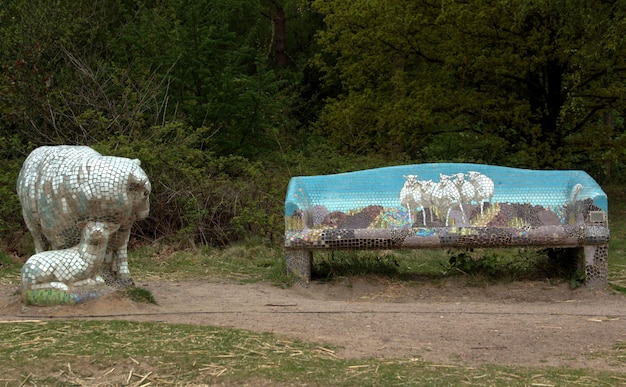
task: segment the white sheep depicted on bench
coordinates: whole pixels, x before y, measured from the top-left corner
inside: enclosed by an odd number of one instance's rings
[[[21,279],[24,290],[49,289],[55,289],[67,292],[71,288],[90,286],[105,284],[98,272],[104,260],[110,236],[117,231],[120,225],[107,222],[95,221],[85,221],[82,231],[80,243],[76,246],[67,249],[46,251],[35,254],[28,259],[22,268]]]
[[[440,174],[440,182],[429,180],[418,180],[418,175],[403,175],[406,180],[400,192],[400,205],[408,209],[411,225],[416,221],[412,215],[421,207],[423,211],[423,224],[426,225],[426,208],[430,209],[431,224],[433,220],[433,209],[437,209],[441,214],[445,214],[445,226],[449,225],[450,212],[455,206],[459,206],[464,224],[468,219],[463,205],[475,202],[481,205],[481,215],[483,211],[483,201],[492,199],[494,185],[492,180],[486,176],[476,172],[471,172],[467,175],[461,172],[451,175]],[[466,176],[472,176],[469,181]]]
[[[433,209],[432,194],[434,189],[437,184],[431,180],[426,180],[422,181],[418,181],[418,185],[420,186],[421,198],[423,210],[423,217],[424,225],[426,225],[426,208],[430,209],[430,219],[431,223],[434,221],[433,216]]]
[[[470,203],[474,196],[474,186],[464,179],[464,174],[461,173],[456,175],[456,181],[451,180],[452,176],[440,174],[440,180],[437,184],[431,180],[427,180],[421,181],[417,180],[417,175],[404,175],[406,181],[400,192],[400,205],[409,209],[409,216],[412,224],[416,221],[413,217],[413,212],[422,207],[423,225],[426,225],[426,208],[430,209],[431,217],[431,222],[433,222],[433,207],[439,211],[446,214],[446,227],[448,224],[450,211],[454,206],[459,205],[463,216],[463,221],[466,221],[466,216],[462,204],[465,203]]]
[[[462,173],[458,173],[454,175],[455,179],[453,182],[455,186],[456,186],[460,196],[460,205],[464,219],[463,220],[465,223],[468,219],[465,218],[465,214],[463,210],[463,204],[471,204],[475,200],[476,194],[476,189],[473,184],[469,181],[465,179],[466,174]]]
[[[410,223],[412,224],[416,221],[413,217],[413,213],[418,211],[416,210],[421,207],[423,208],[421,190],[418,180],[417,181],[418,175],[406,175],[403,176],[406,180],[400,192],[399,198],[401,206],[408,209]],[[425,214],[424,216],[424,225],[425,223]]]
[[[480,204],[481,215],[483,214],[484,204],[486,199],[490,204],[494,195],[494,184],[493,180],[485,175],[475,171],[468,171],[468,179],[471,184],[475,187],[475,201]]]

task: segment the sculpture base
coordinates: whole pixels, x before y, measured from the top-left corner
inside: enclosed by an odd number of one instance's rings
[[[125,278],[121,276],[116,273],[114,273],[109,270],[103,268],[100,274],[107,286],[117,289],[124,289],[129,288],[135,286],[133,278]]]
[[[64,291],[56,289],[44,289],[26,290],[22,291],[22,297],[24,304],[28,305],[43,306],[77,304],[83,303],[92,300],[97,299],[110,292],[111,289],[102,286],[101,288],[80,290]]]

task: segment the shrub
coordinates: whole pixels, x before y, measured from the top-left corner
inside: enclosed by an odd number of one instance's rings
[[[25,146],[20,143],[17,137],[0,137],[0,171],[0,233],[3,237],[0,243],[5,251],[17,252],[20,255],[26,255],[29,251],[29,247],[25,238],[26,229],[22,215],[21,206],[16,191],[16,186],[18,175],[25,157],[22,156]]]
[[[260,162],[253,162],[239,156],[216,157],[209,147],[210,132],[208,128],[193,129],[176,123],[153,128],[150,135],[143,138],[116,137],[94,146],[100,153],[140,159],[152,185],[150,218],[135,225],[135,236],[149,240],[165,239],[186,246],[200,244],[224,246],[251,236],[262,236],[274,240],[283,228],[282,205],[286,182],[269,174]]]

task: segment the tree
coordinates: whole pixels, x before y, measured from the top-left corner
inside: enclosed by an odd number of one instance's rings
[[[0,4],[0,73],[0,166],[4,167],[0,182],[14,182],[22,160],[33,147],[40,145],[73,144],[89,145],[110,155],[141,158],[142,164],[151,174],[154,200],[151,212],[157,221],[169,221],[159,228],[153,222],[143,234],[161,238],[163,233],[180,233],[180,239],[223,244],[245,236],[244,231],[274,235],[280,196],[266,189],[274,180],[257,160],[276,149],[283,130],[295,122],[289,113],[297,84],[288,69],[277,71],[267,57],[270,27],[262,15],[259,0],[177,1],[163,2],[126,0],[100,0],[86,3],[60,0],[55,2],[17,0]],[[19,229],[19,207],[11,184],[0,191],[3,202],[0,213],[8,223],[0,222],[0,230]]]
[[[24,142],[34,140],[44,144],[73,139],[73,135],[63,132],[69,129],[66,124],[65,95],[74,95],[76,82],[65,53],[79,50],[83,56],[103,49],[102,30],[102,20],[107,20],[111,9],[115,9],[108,0],[77,4],[72,6],[62,1],[57,4],[41,1],[30,2],[22,1],[3,2],[0,6],[0,45],[3,55],[0,65],[1,76],[0,81],[0,128],[9,136],[16,136]]]
[[[90,144],[114,136],[152,136],[152,126],[178,121],[195,128],[207,127],[209,133],[203,145],[221,155],[237,154],[253,158],[277,147],[277,138],[285,127],[296,126],[289,110],[297,92],[298,78],[293,76],[293,69],[277,71],[268,57],[271,30],[269,22],[262,16],[263,6],[259,0],[243,0],[148,2],[121,0],[99,0],[88,4],[63,1],[59,3],[39,2],[33,3],[19,0],[0,5],[0,46],[5,54],[0,62],[0,104],[1,128],[35,144],[75,143]],[[276,3],[291,13],[295,1]]]
[[[620,118],[618,126],[602,129],[606,153],[623,132],[620,113],[623,109],[626,40],[619,32],[626,24],[626,5],[619,2],[549,0],[512,1],[504,0],[450,1],[422,0],[418,1],[394,0],[383,2],[360,0],[349,3],[332,0],[318,0],[313,4],[325,17],[326,29],[317,37],[327,56],[319,61],[329,80],[341,82],[343,94],[328,101],[320,125],[331,139],[354,151],[369,149],[400,151],[417,160],[439,159],[494,162],[529,167],[566,167],[580,161],[575,155],[584,150],[585,142],[593,142],[603,113]]]
[[[180,0],[138,9],[138,20],[123,30],[117,56],[132,64],[136,79],[145,74],[156,73],[161,78],[169,79],[167,86],[167,118],[187,122],[193,127],[208,127],[212,134],[206,141],[218,155],[234,154],[255,158],[267,151],[276,148],[276,137],[286,121],[292,120],[285,111],[292,96],[291,81],[273,68],[271,61],[267,57],[271,31],[270,24],[261,13],[265,11],[258,0],[239,0],[197,1]]]

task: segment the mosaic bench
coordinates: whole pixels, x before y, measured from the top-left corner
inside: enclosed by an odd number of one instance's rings
[[[479,248],[504,247],[573,248],[580,258],[578,264],[585,267],[585,285],[594,288],[607,287],[609,230],[607,196],[593,178],[583,171],[567,170],[538,171],[477,164],[439,163],[387,167],[332,175],[293,177],[289,183],[285,203],[285,241],[287,270],[297,276],[305,284],[310,282],[314,251],[452,248]]]

